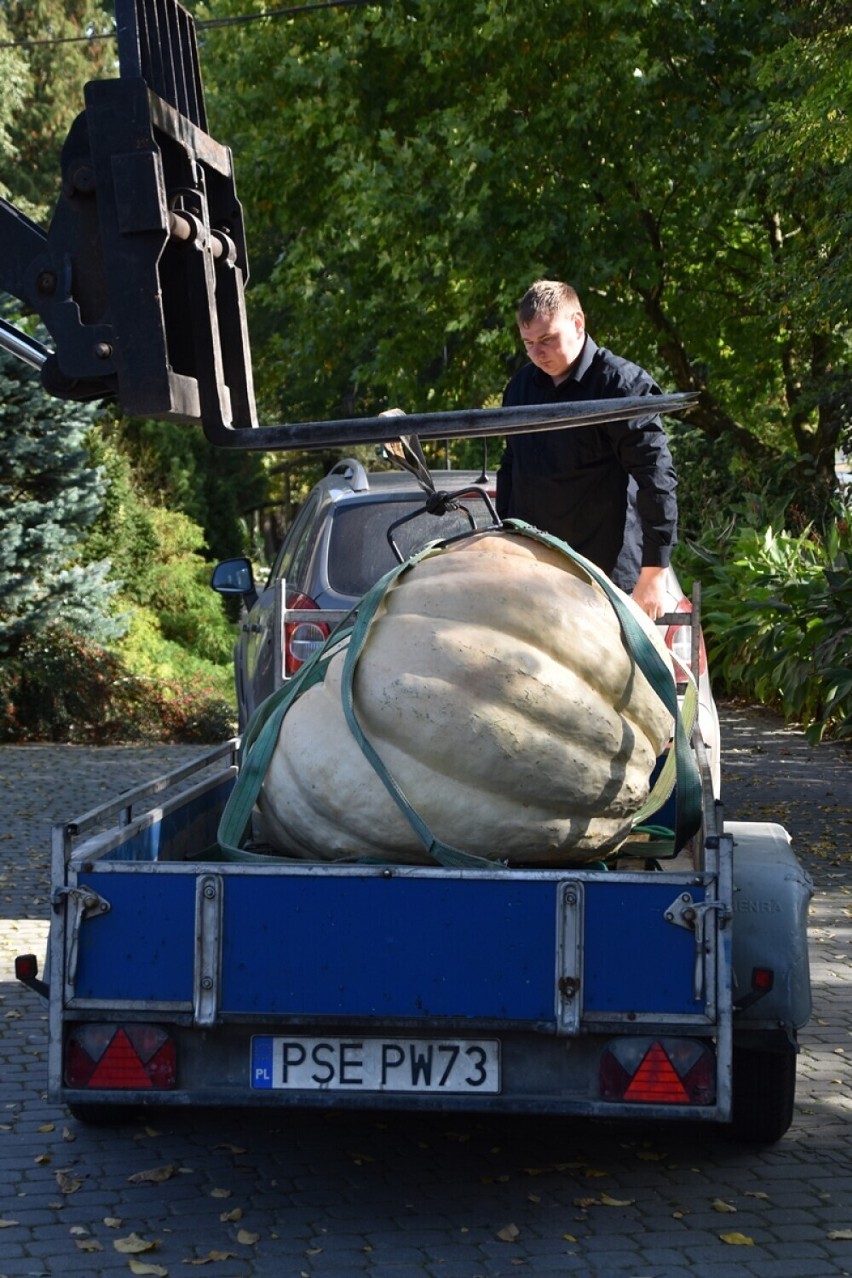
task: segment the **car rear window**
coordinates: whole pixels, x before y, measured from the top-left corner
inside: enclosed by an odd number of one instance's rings
[[[417,499],[373,502],[341,503],[336,509],[330,536],[328,563],[329,584],[332,590],[344,595],[361,596],[398,561],[387,539],[387,530],[397,519],[412,512],[421,504]],[[394,531],[394,541],[405,559],[432,541],[444,539],[470,530],[471,525],[463,509],[440,516],[423,512]],[[475,494],[462,500],[478,528],[491,526],[492,519],[483,499]]]

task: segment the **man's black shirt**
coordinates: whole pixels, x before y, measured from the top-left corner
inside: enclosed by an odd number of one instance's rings
[[[497,509],[501,518],[516,517],[558,537],[599,566],[625,591],[631,592],[642,566],[668,566],[677,529],[676,479],[666,437],[658,415],[636,420],[515,434],[510,437],[497,474]],[[587,335],[583,350],[564,381],[556,386],[551,378],[530,362],[511,379],[502,399],[505,406],[592,400],[661,393],[645,370],[599,346]]]

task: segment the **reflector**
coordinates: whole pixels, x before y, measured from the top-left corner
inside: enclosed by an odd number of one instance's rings
[[[93,1088],[137,1088],[150,1089],[152,1084],[137,1053],[131,1044],[124,1030],[120,1028],[116,1033],[89,1080],[88,1087]]]
[[[688,1103],[689,1098],[683,1085],[671,1062],[659,1042],[654,1042],[646,1054],[625,1092],[624,1100],[667,1103],[671,1104]]]
[[[659,1039],[638,1037],[611,1039],[601,1058],[599,1072],[600,1097],[605,1101],[671,1105],[707,1105],[713,1103],[716,1091],[716,1059],[712,1044],[696,1039],[666,1037]]]
[[[17,980],[24,981],[35,979],[38,974],[38,962],[36,956],[31,954],[17,955],[15,961],[15,973]]]
[[[77,1026],[70,1031],[65,1047],[64,1078],[66,1086],[92,1089],[131,1090],[170,1089],[176,1086],[176,1050],[174,1041],[162,1027],[130,1023],[124,1026],[90,1023]]]

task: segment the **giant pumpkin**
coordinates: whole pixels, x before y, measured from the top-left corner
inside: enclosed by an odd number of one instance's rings
[[[557,549],[522,535],[491,531],[461,541],[405,571],[389,589],[372,622],[354,677],[354,706],[362,730],[409,801],[439,839],[478,856],[517,865],[573,863],[598,858],[617,847],[630,830],[632,816],[647,797],[653,764],[670,739],[672,718],[627,651],[616,615],[603,590]],[[341,707],[342,652],[330,661],[324,682],[313,686],[288,708],[258,801],[266,839],[281,853],[323,860],[370,857],[413,863],[429,861],[423,846],[352,735]],[[671,665],[655,626],[630,602],[641,626]]]

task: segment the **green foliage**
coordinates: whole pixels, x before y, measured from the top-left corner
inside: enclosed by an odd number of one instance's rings
[[[235,731],[235,716],[231,705],[221,697],[215,683],[165,684],[132,674],[118,655],[60,626],[51,626],[40,634],[26,637],[13,659],[0,663],[0,741],[52,741],[103,744],[138,741],[211,742],[225,739]]]
[[[116,604],[127,616],[127,634],[115,647],[134,674],[169,685],[179,681],[190,687],[199,681],[216,688],[216,697],[233,700],[231,665],[233,632],[220,600],[209,588],[210,567],[206,557],[203,532],[186,514],[157,505],[141,489],[127,454],[109,437],[93,441],[93,449],[109,480],[103,510],[85,545],[86,554],[97,556],[112,548],[115,575],[120,578],[121,590]]]
[[[251,550],[251,527],[268,499],[268,481],[263,459],[259,454],[220,449],[209,444],[201,430],[182,424],[131,419],[115,427],[112,432],[114,446],[124,454],[132,466],[135,485],[156,497],[159,503],[187,516],[203,530],[204,542],[214,560]]]
[[[51,400],[28,369],[12,357],[0,351],[0,655],[12,653],[25,635],[37,634],[60,617],[81,634],[104,640],[122,631],[122,622],[110,614],[116,586],[107,580],[110,566],[106,559],[81,564],[78,546],[98,515],[106,486],[102,475],[90,465],[84,441],[95,417],[92,409]]]
[[[840,508],[821,536],[812,527],[796,534],[768,527],[761,531],[746,525],[730,530],[727,542],[713,551],[696,547],[692,566],[702,582],[703,617],[713,683],[726,691],[779,708],[786,718],[804,725],[810,739],[818,740],[827,733],[841,739],[852,737],[852,508]]]
[[[0,180],[0,192],[36,221],[45,221],[59,194],[59,153],[73,118],[83,109],[83,86],[87,81],[112,72],[113,39],[81,41],[79,36],[112,30],[113,5],[92,0],[21,0],[17,3],[0,5],[0,40],[41,42],[50,34],[58,43],[25,43],[12,50],[0,50],[0,70],[3,74],[3,93],[0,108],[0,157],[6,151],[15,166],[3,167],[4,180]],[[14,179],[8,185],[4,177],[13,171]]]
[[[687,420],[670,423],[668,436],[678,478],[679,535],[681,542],[696,542],[713,546],[726,539],[732,524],[743,523],[752,528],[771,526],[801,532],[806,525],[823,523],[833,510],[832,498],[809,458],[782,457],[771,468],[740,452],[731,438],[726,436],[714,441]]]
[[[202,544],[200,530],[184,515],[152,506],[149,517],[156,541],[156,551],[149,560],[139,567],[132,597],[127,600],[136,610],[148,614],[141,630],[150,632],[150,618],[156,618],[156,632],[166,642],[186,651],[189,657],[224,666],[230,659],[233,642],[232,630],[226,618],[219,597],[210,590],[210,567],[198,551]],[[141,654],[140,645],[131,643],[130,648]],[[131,636],[137,623],[131,621]]]
[[[187,739],[205,723],[231,723],[234,701],[231,664],[232,631],[219,599],[209,588],[210,567],[200,553],[204,534],[187,516],[155,505],[139,490],[127,457],[94,429],[85,437],[94,413],[48,399],[19,363],[9,360],[7,377],[0,375],[0,491],[9,500],[0,509],[0,614],[4,622],[5,657],[0,674],[8,696],[4,732],[15,739],[118,740],[125,729],[128,738]],[[111,641],[110,652],[87,639]]]
[[[205,34],[204,61],[213,128],[233,144],[249,231],[254,277],[249,295],[257,382],[265,415],[273,419],[354,416],[397,404],[409,410],[483,405],[498,394],[521,357],[513,322],[514,303],[538,273],[568,277],[582,292],[594,337],[648,366],[667,389],[697,389],[702,399],[691,420],[713,441],[724,439],[764,468],[804,456],[827,489],[835,443],[850,421],[849,122],[849,23],[837,5],[826,24],[822,7],[749,0],[735,6],[662,0],[594,5],[546,0],[511,6],[492,0],[407,0],[403,3],[316,13]],[[217,0],[216,16],[239,10],[239,0]]]

